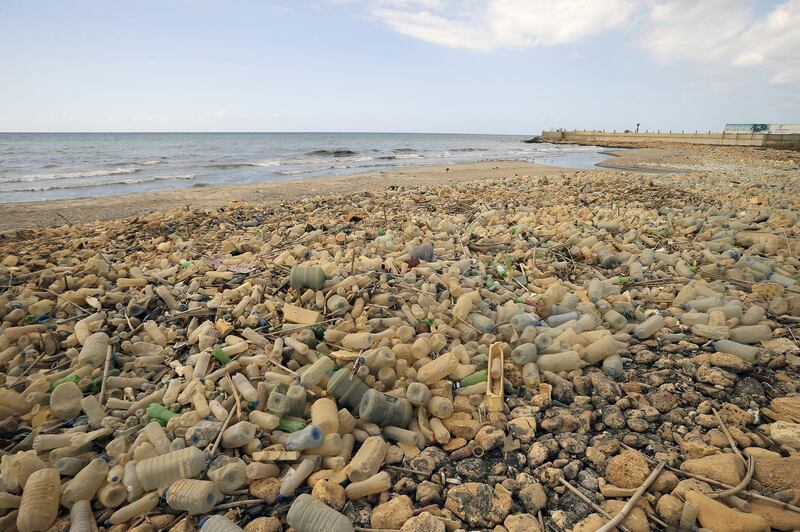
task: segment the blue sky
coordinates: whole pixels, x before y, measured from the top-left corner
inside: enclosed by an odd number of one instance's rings
[[[671,130],[720,130],[726,122],[800,122],[800,0],[413,0],[147,0],[125,1],[85,0],[1,0],[0,5],[0,131],[385,131],[531,134],[550,127],[616,129],[633,128]]]

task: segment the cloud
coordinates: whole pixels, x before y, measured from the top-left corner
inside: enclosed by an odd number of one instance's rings
[[[759,0],[431,0],[330,0],[336,3],[360,6],[371,17],[398,33],[441,46],[483,51],[569,44],[622,27],[634,35],[633,42],[662,60],[685,60],[727,68],[763,69],[772,84],[800,82],[800,0],[785,0],[766,4],[769,8],[759,10]]]
[[[540,45],[549,46],[568,43],[606,31],[626,21],[633,12],[636,4],[633,0],[563,0],[556,2],[549,0],[486,0],[482,1],[412,0],[380,0],[372,3],[368,13],[398,33],[443,46],[479,50],[491,50],[499,48],[521,48]]]

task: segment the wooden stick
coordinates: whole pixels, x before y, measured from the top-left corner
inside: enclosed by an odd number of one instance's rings
[[[103,374],[99,395],[98,402],[102,408],[106,386],[106,382],[109,374],[111,358],[112,350],[112,346],[108,345]]]
[[[710,493],[706,494],[711,498],[719,498],[734,495],[745,489],[752,478],[755,466],[755,457],[751,456],[747,464],[748,468],[745,476],[741,482],[732,488],[717,492]]]
[[[223,433],[227,428],[230,422],[234,412],[234,408],[231,408],[229,414],[220,430],[219,434],[218,434],[212,447],[210,453],[214,455],[219,444],[221,440]]]
[[[654,469],[645,481],[617,514],[607,523],[600,528],[599,528],[597,532],[608,532],[616,527],[620,524],[635,505],[636,502],[649,487],[659,474],[666,464],[664,462],[660,462]]]
[[[248,499],[246,500],[236,501],[228,503],[221,504],[214,507],[213,510],[220,510],[233,508],[241,506],[249,506],[261,503],[265,503],[264,499]]]
[[[601,507],[595,503],[567,481],[564,478],[558,477],[558,481],[572,492],[583,501],[592,507],[596,511],[611,522],[612,516]],[[626,531],[630,532],[628,529],[621,525],[618,528],[624,532]]]

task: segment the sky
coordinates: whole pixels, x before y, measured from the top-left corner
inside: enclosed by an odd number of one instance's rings
[[[621,130],[641,124],[641,130],[720,131],[726,123],[800,123],[800,0],[38,0],[0,0],[0,131],[358,131],[534,134],[552,128]]]

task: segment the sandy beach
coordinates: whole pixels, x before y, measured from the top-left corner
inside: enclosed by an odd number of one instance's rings
[[[588,171],[514,161],[493,161],[445,166],[408,167],[394,170],[247,185],[234,185],[218,187],[199,187],[97,198],[11,203],[0,206],[0,230],[72,224],[97,220],[111,220],[157,212],[167,212],[178,208],[215,209],[233,201],[263,203],[328,194],[341,194],[398,187],[437,185],[496,178],[523,176],[565,176]],[[710,177],[723,177],[727,172],[750,168],[758,172],[762,168],[769,172],[797,169],[797,152],[734,147],[662,145],[663,146],[608,150],[609,159],[601,163],[595,172],[625,171],[641,177],[653,173],[707,172]]]

